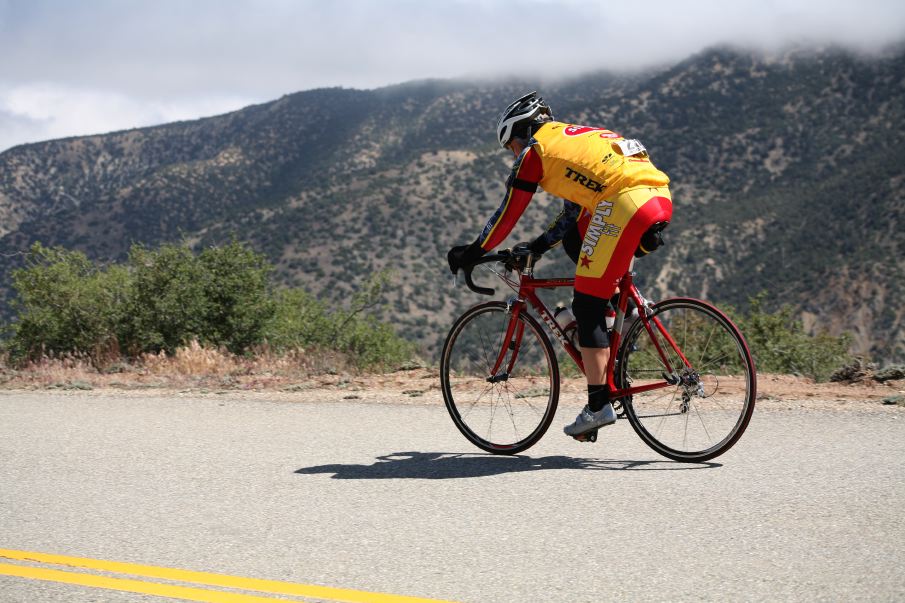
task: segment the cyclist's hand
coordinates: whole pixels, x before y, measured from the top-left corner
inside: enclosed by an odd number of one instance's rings
[[[513,246],[511,250],[512,254],[516,256],[523,256],[533,253],[530,248],[528,242],[520,242]]]
[[[469,245],[463,245],[454,247],[448,252],[447,257],[449,267],[452,273],[456,274],[461,268],[469,266],[482,257],[486,253],[476,242]]]
[[[529,243],[527,245],[529,250],[537,256],[540,256],[547,252],[550,248],[550,244],[546,240],[544,235],[542,234]]]
[[[521,242],[517,244],[512,248],[512,252],[517,255],[527,255],[529,252],[538,258],[549,249],[544,242],[542,237],[539,237],[532,242]]]

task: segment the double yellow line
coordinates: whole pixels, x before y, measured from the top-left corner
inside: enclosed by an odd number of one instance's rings
[[[0,558],[22,562],[30,562],[78,568],[94,571],[241,590],[348,603],[451,603],[431,599],[260,579],[238,577],[228,575],[50,554],[13,550],[0,549]],[[259,603],[291,600],[281,598],[244,594],[93,574],[6,563],[0,563],[0,575],[55,582],[209,603]]]

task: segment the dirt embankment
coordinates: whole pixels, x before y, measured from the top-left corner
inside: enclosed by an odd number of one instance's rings
[[[413,367],[380,374],[358,374],[351,372],[312,375],[284,366],[283,370],[263,371],[210,370],[197,373],[145,370],[104,373],[82,366],[64,368],[57,366],[47,370],[7,371],[0,375],[0,389],[52,391],[123,396],[219,396],[310,402],[352,401],[387,403],[442,403],[438,372],[435,368]],[[858,409],[883,406],[905,410],[905,380],[879,382],[868,380],[856,383],[816,383],[806,378],[783,375],[762,374],[758,376],[757,398],[759,407],[767,409],[805,408]],[[580,377],[563,379],[561,402],[579,404],[583,399],[586,384]]]

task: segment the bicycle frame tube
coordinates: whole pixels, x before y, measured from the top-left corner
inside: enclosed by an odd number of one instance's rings
[[[661,334],[686,367],[692,366],[671,335],[656,315],[650,320],[645,313],[639,310],[639,316],[661,359],[671,374],[675,372],[667,356],[664,352],[653,330],[652,323]],[[628,296],[620,296],[619,309],[623,317],[627,309],[627,300],[630,296],[640,310],[643,306],[644,301],[633,282],[633,275],[631,272],[626,274],[621,285],[625,286]],[[619,349],[617,344],[614,349]]]
[[[680,349],[670,334],[665,328],[657,317],[653,317],[653,321],[656,325],[658,329],[682,361],[685,367],[691,368],[691,364]]]
[[[535,291],[539,289],[551,289],[563,287],[574,287],[574,278],[542,279],[536,279],[528,277],[523,277],[519,289],[519,298],[530,304],[558,340],[568,354],[584,373],[584,367],[580,352],[571,343],[544,303],[540,300]]]
[[[507,350],[513,350],[507,366],[507,372],[511,373],[517,357],[525,325],[518,318],[527,303],[534,309],[582,372],[584,367],[580,351],[571,343],[546,306],[538,296],[535,290],[565,287],[574,287],[574,278],[538,279],[523,275],[519,286],[518,297],[511,305],[512,317],[507,328],[503,345],[500,351],[492,374],[496,375],[504,363]],[[669,374],[675,371],[654,331],[660,333],[686,366],[691,366],[672,337],[656,316],[652,320],[642,309],[646,307],[646,302],[633,283],[633,272],[627,272],[620,281],[616,320],[611,334],[610,349],[618,351],[622,336],[621,331],[630,298],[639,309],[639,318]],[[615,399],[671,386],[665,379],[656,383],[621,389],[616,387],[614,376],[615,370],[615,353],[611,353],[606,372],[611,397]]]
[[[632,299],[638,309],[639,318],[662,358],[668,365],[668,361],[659,346],[645,311],[645,302],[633,283],[633,272],[627,272],[620,281],[619,286],[620,294],[617,303],[616,316],[610,339],[610,347],[611,353],[609,357],[606,372],[606,378],[611,397],[615,399],[634,394],[668,387],[670,384],[666,380],[652,384],[622,389],[617,387],[615,381],[615,374],[616,354],[622,341],[622,329],[628,306],[628,299]]]
[[[627,272],[620,281],[620,294],[618,302],[617,316],[610,349],[618,350],[621,339],[622,324],[627,310],[628,298],[632,299],[638,309],[639,318],[667,371],[671,374],[675,372],[654,331],[654,328],[661,333],[686,366],[690,366],[687,360],[673,339],[657,317],[649,318],[644,310],[645,306],[645,301],[633,283],[633,272]],[[614,378],[615,368],[615,355],[611,354],[607,368],[607,381],[613,398],[617,398],[668,387],[672,385],[666,380],[652,384],[622,389],[616,387]]]

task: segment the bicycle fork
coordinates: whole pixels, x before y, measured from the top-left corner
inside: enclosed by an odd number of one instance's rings
[[[490,374],[485,380],[491,384],[508,380],[515,365],[524,332],[525,324],[519,317],[525,306],[524,301],[517,298],[507,300],[507,309],[510,317],[500,350]],[[506,361],[507,351],[509,355],[508,364]],[[505,362],[505,370],[501,371]]]

